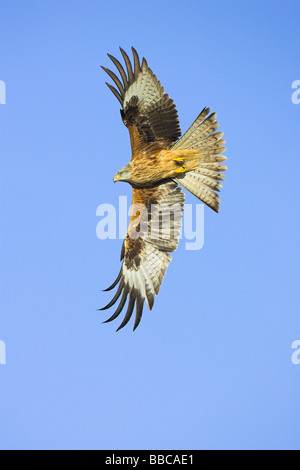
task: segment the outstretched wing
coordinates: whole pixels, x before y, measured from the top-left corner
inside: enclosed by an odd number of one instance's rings
[[[107,83],[108,86],[117,98],[122,106],[121,114],[124,123],[129,130],[132,149],[132,158],[136,158],[142,152],[152,151],[153,147],[162,148],[169,148],[177,141],[181,134],[177,111],[173,100],[165,93],[163,88],[152,71],[148,66],[144,57],[141,64],[136,50],[132,48],[133,56],[134,70],[128,56],[124,50],[120,48],[123,57],[126,65],[127,75],[121,63],[115,58],[109,54],[108,55],[116,67],[120,75],[121,81],[113,72],[106,68],[102,67],[113,80],[117,88]]]
[[[101,310],[109,309],[120,299],[119,304],[115,312],[106,322],[110,322],[119,316],[129,296],[127,311],[124,318],[118,330],[124,327],[131,317],[135,304],[136,310],[134,329],[138,326],[141,319],[145,299],[150,311],[154,302],[154,295],[158,295],[162,281],[171,258],[168,252],[172,252],[176,250],[178,243],[180,232],[184,201],[184,194],[175,182],[171,181],[150,189],[133,189],[133,195],[131,217],[127,234],[123,244],[121,255],[122,266],[119,275],[113,284],[106,290],[110,290],[119,285],[113,300]]]

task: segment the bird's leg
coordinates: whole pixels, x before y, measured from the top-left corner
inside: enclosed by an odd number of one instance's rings
[[[169,178],[175,177],[179,174],[195,169],[199,164],[199,160],[201,157],[199,154],[199,150],[189,149],[183,149],[179,150],[162,151],[160,156],[162,160],[162,164],[165,166],[166,172],[165,178]]]

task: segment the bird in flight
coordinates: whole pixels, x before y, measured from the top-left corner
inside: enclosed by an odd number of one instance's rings
[[[129,298],[125,316],[117,331],[129,322],[135,306],[135,315],[134,330],[139,325],[145,300],[149,310],[153,308],[154,298],[158,293],[171,258],[169,253],[175,251],[178,244],[184,205],[184,194],[180,188],[183,187],[215,211],[219,211],[219,198],[218,193],[226,166],[222,164],[227,158],[221,154],[225,151],[223,133],[217,132],[218,126],[215,113],[210,113],[210,109],[205,107],[187,131],[182,137],[176,108],[173,101],[164,90],[144,58],[140,61],[137,51],[132,47],[133,65],[125,51],[120,47],[127,71],[115,57],[108,55],[119,73],[120,77],[106,67],[102,67],[114,82],[115,86],[106,83],[121,105],[121,115],[124,125],[128,128],[131,142],[132,156],[130,162],[116,173],[114,181],[124,181],[132,186],[132,208],[128,230],[122,246],[121,255],[122,266],[116,280],[106,291],[118,287],[113,299],[102,310],[108,309],[119,302],[116,310],[106,323],[116,319],[124,308],[127,298]]]

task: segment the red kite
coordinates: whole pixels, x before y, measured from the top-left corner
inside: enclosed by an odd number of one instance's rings
[[[174,102],[166,93],[143,57],[141,64],[136,50],[132,47],[134,68],[126,52],[120,48],[126,66],[127,74],[118,59],[108,54],[120,74],[120,78],[107,68],[102,67],[114,82],[116,88],[106,83],[121,104],[121,115],[123,122],[129,131],[132,151],[132,160],[115,174],[114,181],[125,181],[131,185],[133,193],[132,200],[133,206],[127,234],[123,243],[121,254],[121,270],[116,280],[106,291],[118,286],[117,292],[109,304],[101,310],[108,309],[121,299],[115,313],[105,322],[109,322],[118,317],[129,297],[126,314],[117,331],[127,324],[136,305],[134,329],[139,325],[145,300],[151,311],[155,297],[158,293],[171,258],[168,252],[174,252],[178,245],[184,202],[184,194],[178,184],[189,191],[215,211],[219,210],[219,197],[217,193],[222,186],[221,181],[224,176],[221,172],[227,169],[222,163],[227,159],[222,154],[224,149],[223,133],[217,132],[218,126],[215,113],[210,114],[209,108],[204,108],[185,134],[180,138],[181,132],[176,108]],[[163,221],[166,214],[171,214],[168,225]]]

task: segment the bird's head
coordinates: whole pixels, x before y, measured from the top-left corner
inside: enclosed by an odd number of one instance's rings
[[[131,176],[131,169],[130,162],[129,164],[119,170],[115,175],[113,181],[115,182],[119,181],[130,182]]]

